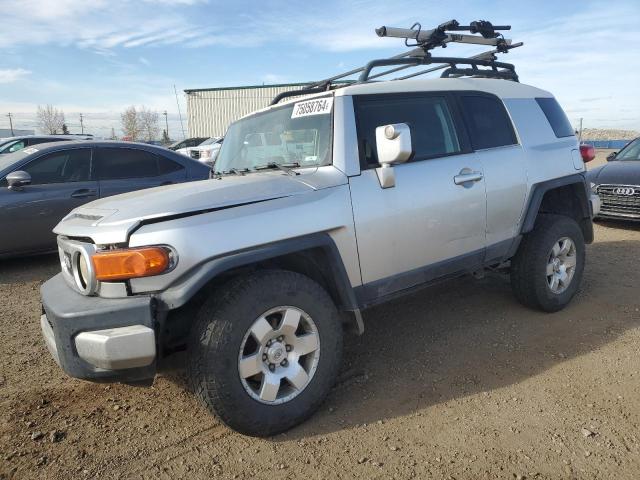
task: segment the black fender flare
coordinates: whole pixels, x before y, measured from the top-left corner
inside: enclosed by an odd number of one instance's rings
[[[166,310],[173,310],[185,304],[211,280],[233,269],[284,256],[289,254],[300,253],[314,249],[322,249],[328,261],[333,281],[336,282],[336,293],[338,297],[337,308],[344,311],[359,312],[357,300],[339,251],[332,238],[325,232],[321,232],[279,241],[229,253],[208,259],[184,274],[166,290],[158,294],[157,298]]]
[[[591,243],[593,240],[592,210],[590,200],[590,190],[585,176],[582,172],[541,182],[533,185],[531,195],[525,211],[520,233],[525,234],[533,230],[538,213],[544,197],[546,193],[554,189],[567,186],[574,185],[578,198],[581,211],[580,225],[587,243]]]

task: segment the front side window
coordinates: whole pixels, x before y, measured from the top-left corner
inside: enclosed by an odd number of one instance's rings
[[[26,144],[26,140],[19,140],[13,142],[7,143],[0,147],[0,154],[3,154],[15,152],[25,148]]]
[[[222,173],[234,170],[250,170],[275,164],[287,166],[313,167],[331,164],[332,126],[332,112],[333,97],[323,97],[308,101],[302,101],[259,113],[240,120],[230,126],[224,138],[216,164],[216,170]],[[309,105],[315,101],[324,101],[322,108],[314,107],[300,113],[300,104]]]
[[[90,180],[91,172],[91,150],[87,148],[83,149],[76,149],[50,153],[36,159],[29,163],[21,169],[27,172],[31,177],[31,185],[37,185],[59,183],[65,183],[86,181]]]
[[[628,144],[616,155],[615,159],[625,161],[636,161],[640,160],[640,139],[636,139]]]
[[[414,160],[421,160],[429,158],[459,153],[461,149],[452,118],[445,98],[441,97],[403,94],[402,96],[360,96],[355,99],[356,107],[358,135],[362,169],[378,165],[375,131],[377,127],[397,123],[406,123],[410,127],[414,153]]]
[[[99,180],[109,180],[131,178],[138,178],[159,176],[158,159],[156,155],[147,151],[128,148],[110,148],[100,148],[96,150],[96,160],[98,176]]]
[[[493,148],[517,144],[516,136],[510,119],[502,102],[497,98],[491,96],[473,95],[462,95],[460,99],[464,121],[468,129],[473,150]]]

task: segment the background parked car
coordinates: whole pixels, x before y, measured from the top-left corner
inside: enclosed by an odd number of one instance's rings
[[[207,139],[207,137],[195,137],[191,138],[185,139],[184,140],[176,142],[168,147],[171,150],[176,151],[185,149],[185,153],[187,148],[197,146],[199,145]],[[179,152],[184,154],[183,151]]]
[[[219,152],[223,142],[223,138],[219,137],[212,137],[198,146],[189,148],[187,150],[187,155],[191,158],[212,166],[215,161]]]
[[[609,218],[640,221],[640,137],[628,143],[620,152],[614,152],[607,157],[608,164],[588,172],[588,178],[594,191],[598,194],[602,202],[600,212],[597,218]]]
[[[22,149],[31,146],[44,143],[79,140],[92,140],[92,135],[30,135],[26,136],[6,138],[0,141],[0,154],[8,154]]]
[[[4,228],[0,238],[0,257],[51,251],[57,247],[52,228],[73,209],[95,199],[140,189],[209,178],[210,170],[207,166],[166,149],[149,145],[125,142],[109,142],[84,141],[40,144],[0,157],[0,224]]]

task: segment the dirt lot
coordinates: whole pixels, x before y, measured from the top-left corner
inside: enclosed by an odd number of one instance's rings
[[[457,478],[640,478],[640,298],[637,285],[640,253],[640,228],[609,223],[596,226],[596,242],[588,247],[588,263],[581,293],[565,311],[549,315],[528,310],[516,303],[504,278],[492,275],[480,280],[469,278],[435,287],[365,313],[366,331],[362,337],[347,339],[344,373],[322,409],[305,424],[284,435],[268,439],[247,438],[226,429],[204,411],[187,392],[180,369],[158,377],[152,388],[92,384],[67,378],[48,355],[39,334],[38,285],[58,271],[57,259],[51,256],[0,262],[0,341],[0,478],[269,478]]]

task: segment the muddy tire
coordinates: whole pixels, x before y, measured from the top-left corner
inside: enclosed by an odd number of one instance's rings
[[[209,298],[199,310],[191,335],[189,347],[188,376],[191,387],[201,402],[227,426],[244,434],[255,436],[270,436],[287,430],[307,419],[321,404],[332,387],[340,366],[342,350],[342,327],[336,307],[324,289],[307,277],[293,272],[274,270],[259,272],[231,281]]]
[[[585,244],[582,232],[578,224],[571,218],[558,215],[539,215],[533,231],[525,236],[511,264],[511,281],[512,289],[517,299],[526,306],[547,312],[559,311],[569,303],[578,290],[582,279],[585,263]]]

